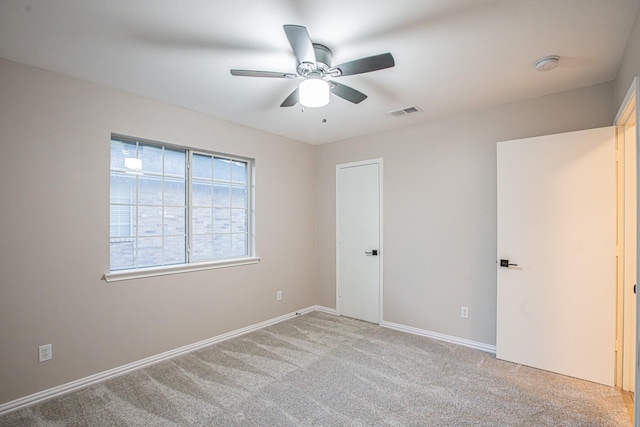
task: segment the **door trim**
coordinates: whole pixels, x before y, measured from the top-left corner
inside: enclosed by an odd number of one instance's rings
[[[628,198],[630,194],[627,188],[628,169],[637,170],[633,162],[637,162],[637,157],[632,160],[629,157],[628,149],[637,147],[637,135],[638,131],[637,114],[637,76],[633,81],[619,109],[614,122],[617,132],[616,144],[617,148],[616,160],[618,167],[618,193],[622,192],[618,202],[619,240],[620,249],[616,253],[620,258],[618,265],[620,278],[617,283],[617,314],[616,349],[618,353],[616,359],[616,386],[629,391],[636,379],[629,379],[629,367],[633,369],[637,360],[630,360],[630,343],[636,341],[635,336],[631,337],[628,328],[632,329],[637,319],[632,318],[635,304],[635,300],[631,306],[631,300],[636,298],[630,294],[630,287],[633,283],[637,283],[637,273],[632,279],[628,273],[630,265],[634,264],[633,269],[638,265],[637,259],[631,259],[631,253],[627,253],[628,242],[637,238],[628,238],[631,234],[627,228],[630,224],[629,219],[637,224],[637,206],[630,204]],[[635,128],[634,134],[629,134],[627,128],[630,123],[634,124]],[[637,171],[635,178],[637,182]]]
[[[341,316],[340,299],[340,279],[341,275],[340,264],[340,237],[339,233],[340,227],[340,173],[341,169],[370,165],[378,165],[379,175],[379,194],[378,194],[379,208],[379,288],[378,325],[383,323],[383,274],[384,256],[385,254],[383,240],[383,158],[374,159],[345,163],[336,165],[336,228],[335,232],[336,252],[336,313]]]
[[[636,212],[640,212],[640,148],[640,124],[638,121],[640,110],[640,81],[637,75],[633,80],[618,111],[614,120],[614,125],[618,126],[629,119],[629,114],[635,114],[636,126],[636,178]],[[640,385],[640,316],[636,314],[636,340],[635,344],[636,348],[635,373],[635,392],[638,392]],[[640,427],[640,399],[634,398],[634,427]],[[636,250],[636,266],[640,266],[640,250]],[[640,232],[636,234],[636,248],[640,248]],[[640,268],[636,268],[636,283],[640,283]],[[636,295],[636,308],[640,307],[640,291]]]

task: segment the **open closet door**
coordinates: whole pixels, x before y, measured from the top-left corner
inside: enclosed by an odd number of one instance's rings
[[[498,177],[497,358],[607,385],[614,384],[615,354],[616,289],[615,276],[616,222],[615,127],[609,127],[498,143],[497,148]]]

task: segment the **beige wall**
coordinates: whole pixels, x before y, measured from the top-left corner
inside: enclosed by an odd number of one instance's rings
[[[640,14],[639,10],[635,24],[626,47],[625,52],[615,85],[614,109],[617,110],[621,104],[635,76],[640,76],[640,22],[638,18]]]
[[[28,67],[0,60],[0,304],[0,404],[20,397],[315,304],[313,247],[315,218],[314,179],[314,147],[207,117],[196,113]],[[99,279],[109,266],[109,153],[111,132],[256,158],[257,245],[260,264],[107,284]],[[45,363],[37,363],[37,346],[52,342],[54,359]],[[275,302],[276,290],[283,290],[284,301]]]
[[[496,142],[507,140],[605,126],[612,124],[613,85],[609,83],[503,106],[318,147],[316,160],[318,201],[317,246],[319,304],[335,308],[335,164],[381,157],[384,163],[384,320],[487,344],[495,345],[496,298]],[[460,305],[469,306],[469,319],[460,319]]]

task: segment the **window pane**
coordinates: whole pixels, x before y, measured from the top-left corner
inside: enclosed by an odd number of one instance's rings
[[[247,210],[243,209],[231,209],[231,232],[236,233],[243,233],[247,232]]]
[[[162,206],[162,182],[161,178],[146,176],[138,176],[138,192],[139,204],[144,205],[149,205]]]
[[[211,180],[212,176],[212,157],[205,155],[193,154],[193,160],[192,175],[194,178],[198,178]]]
[[[136,182],[135,175],[133,175],[115,172],[111,172],[110,177],[110,203],[129,204],[135,204],[136,190]]]
[[[225,258],[231,256],[231,235],[226,234],[224,235],[214,235],[214,256],[217,258]]]
[[[230,207],[230,187],[227,185],[214,184],[214,189],[213,202],[214,206],[219,207]]]
[[[247,183],[247,163],[238,161],[233,161],[232,166],[232,181],[242,183]]]
[[[192,190],[193,206],[212,206],[212,186],[210,183],[202,182],[194,182],[192,186]]]
[[[164,232],[165,236],[170,235],[185,235],[186,231],[186,215],[184,207],[164,207]]]
[[[229,181],[231,177],[230,170],[230,160],[216,157],[214,159],[214,179],[217,180]]]
[[[213,229],[214,233],[229,233],[231,230],[230,223],[231,219],[230,214],[230,209],[214,208],[214,222]]]
[[[247,255],[247,234],[233,234],[231,237],[231,256],[243,256]]]
[[[138,239],[138,252],[137,267],[145,267],[162,265],[163,252],[162,247],[162,237],[142,237]]]
[[[165,237],[164,244],[164,264],[182,264],[186,262],[186,247],[185,243],[186,239],[184,235],[182,236]]]
[[[184,179],[179,179],[165,178],[164,185],[164,202],[165,206],[185,206],[186,198],[186,184]]]
[[[186,155],[185,151],[180,150],[166,149],[165,147],[164,156],[164,173],[169,175],[173,175],[182,177],[186,177]]]
[[[162,235],[162,207],[156,207],[138,206],[138,236],[158,236]]]
[[[193,236],[192,257],[193,261],[198,261],[209,260],[213,258],[213,239],[212,235],[205,235],[203,236]]]
[[[129,238],[123,238],[121,239],[111,239],[110,244],[110,271],[134,268],[135,239]]]
[[[131,237],[133,234],[133,226],[132,221],[135,210],[135,206],[110,205],[110,237]]]
[[[231,207],[244,208],[248,207],[247,187],[243,186],[234,186],[231,188],[232,192],[232,198]]]
[[[125,170],[125,158],[132,157],[134,158],[137,157],[136,150],[136,143],[127,142],[116,140],[111,140],[111,156],[110,161],[111,169]]]
[[[212,208],[193,208],[192,220],[193,234],[212,234]]]
[[[163,170],[162,169],[163,164],[162,159],[162,154],[163,150],[162,147],[152,146],[154,145],[138,144],[138,156],[142,162],[142,173],[150,173],[161,174]]]

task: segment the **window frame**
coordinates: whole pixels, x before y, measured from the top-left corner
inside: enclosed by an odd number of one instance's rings
[[[131,143],[150,145],[162,148],[184,151],[186,160],[185,169],[185,234],[186,238],[185,247],[185,263],[115,270],[111,271],[111,249],[109,249],[109,271],[101,278],[107,282],[114,282],[139,278],[160,276],[180,273],[255,264],[261,261],[260,257],[256,256],[255,235],[255,159],[197,148],[161,142],[112,133],[109,141],[110,147],[113,140]],[[246,235],[247,255],[239,256],[234,256],[194,262],[192,249],[193,245],[192,223],[193,217],[193,154],[211,156],[212,160],[216,158],[229,159],[232,163],[236,161],[246,163],[246,188],[247,194],[246,217]],[[111,214],[112,202],[109,198],[109,241],[111,241]],[[111,192],[111,174],[113,170],[110,159],[109,164],[109,187]],[[135,203],[136,208],[141,205],[138,198]],[[230,176],[229,184],[232,189],[233,181]],[[215,179],[212,175],[212,184]],[[230,201],[229,209],[232,209]]]

